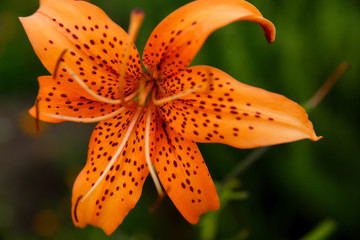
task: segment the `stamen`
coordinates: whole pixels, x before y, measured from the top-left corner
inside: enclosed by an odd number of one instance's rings
[[[53,79],[55,79],[57,75],[58,69],[60,65],[61,61],[63,61],[63,58],[67,51],[67,49],[64,49],[57,60],[54,70],[53,75]]]
[[[81,78],[76,75],[63,61],[63,56],[67,53],[67,49],[66,49],[62,51],[62,52],[56,63],[53,75],[53,78],[56,78],[59,67],[61,63],[64,66],[65,70],[69,72],[70,74],[75,80],[83,89],[97,100],[100,102],[111,104],[120,104],[123,102],[127,102],[132,99],[138,94],[138,90],[126,97],[123,96],[123,97],[122,101],[121,99],[115,100],[106,98],[99,95],[95,92],[81,80]]]
[[[155,105],[160,105],[170,101],[175,100],[193,93],[202,88],[204,86],[200,84],[195,86],[194,86],[189,89],[188,89],[184,91],[167,97],[160,99],[156,99],[155,94],[155,90],[152,95],[152,100]]]
[[[39,134],[40,130],[39,117],[40,112],[39,114],[39,104],[40,100],[37,98],[35,102],[35,109],[36,113],[35,114],[35,124],[36,130]]]
[[[88,123],[97,122],[113,117],[119,114],[128,108],[124,107],[121,107],[115,111],[108,114],[103,115],[103,116],[88,118],[83,118],[73,117],[62,115],[46,113],[41,113],[41,114],[52,118],[69,121],[84,123]]]
[[[160,182],[157,175],[154,170],[153,165],[150,158],[150,138],[151,110],[152,105],[150,104],[149,104],[146,121],[145,136],[145,155],[147,164],[149,171],[154,183],[160,197],[161,199],[164,195]]]
[[[69,72],[70,74],[81,87],[88,93],[98,101],[101,102],[111,104],[120,104],[122,101],[120,99],[116,100],[106,98],[99,95],[95,92],[80,79],[65,63],[63,63],[65,70]],[[130,100],[136,96],[138,92],[138,90],[136,91],[124,99],[123,101],[126,102]]]
[[[156,82],[152,81],[144,88],[139,91],[139,104],[140,106],[144,106],[148,98],[149,94],[151,91],[155,83]]]
[[[338,79],[349,69],[350,65],[346,62],[342,62],[342,63],[337,66],[337,67],[327,79],[323,85],[320,88],[313,96],[305,105],[305,107],[307,110],[315,108],[323,99],[328,93],[332,88]]]
[[[150,205],[149,212],[151,213],[155,211],[156,209],[160,204],[164,198],[166,193],[165,192],[163,196],[159,196],[151,206]],[[168,190],[169,189],[165,190],[168,191]]]
[[[76,81],[84,90],[97,100],[104,103],[113,104],[118,104],[119,102],[119,100],[114,100],[108,99],[99,95],[95,92],[80,79],[65,63],[64,66],[64,67]]]
[[[138,108],[133,118],[121,143],[119,147],[111,159],[107,166],[103,172],[103,173],[92,187],[87,193],[80,201],[83,201],[89,197],[90,195],[96,188],[105,177],[109,171],[111,167],[118,158],[120,154],[125,146],[136,123],[139,117],[142,110],[142,108]]]
[[[124,89],[125,71],[126,71],[129,59],[130,50],[131,46],[130,45],[134,43],[136,39],[139,30],[145,16],[144,12],[140,9],[134,9],[131,14],[130,19],[129,29],[128,30],[129,40],[126,45],[123,58],[124,58],[122,66],[119,75],[119,88],[120,90],[119,95],[120,102],[126,105],[126,102],[124,96]]]

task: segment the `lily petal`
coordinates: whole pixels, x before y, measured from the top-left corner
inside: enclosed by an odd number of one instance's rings
[[[251,4],[242,0],[196,0],[176,10],[162,21],[154,30],[149,38],[144,50],[143,59],[144,64],[153,75],[159,75],[161,79],[167,75],[172,75],[182,70],[188,66],[207,38],[213,31],[226,25],[233,22],[242,20],[255,22],[260,24],[264,31],[266,39],[271,43],[275,37],[275,27],[271,22],[262,17],[261,13]]]
[[[92,89],[100,95],[105,96],[110,99],[117,99],[119,95],[118,82],[118,76],[121,69],[127,63],[122,59],[128,42],[130,43],[128,67],[126,67],[125,84],[125,93],[131,93],[137,85],[136,78],[142,74],[141,64],[138,52],[126,32],[117,25],[99,8],[89,3],[83,1],[65,0],[41,0],[39,9],[31,16],[20,19],[35,51],[43,64],[51,74],[54,74],[55,68],[59,68],[59,74],[66,71],[65,65],[69,68],[79,77]],[[68,50],[59,63],[59,59],[63,50]]]
[[[155,147],[152,158],[160,180],[165,190],[179,211],[189,223],[196,224],[199,220],[200,216],[207,211],[219,209],[219,199],[213,182],[200,152],[197,146],[193,141],[184,139],[175,132],[166,130],[159,124],[156,133],[156,138]]]
[[[246,85],[239,82],[220,70],[206,66],[194,66],[167,80],[167,82],[176,82],[177,84],[167,86],[169,92],[178,92],[191,87],[197,84],[202,84],[203,88],[196,92],[174,101],[163,104],[160,108],[163,116],[172,130],[176,131],[183,137],[198,142],[211,142],[222,143],[239,148],[250,148],[289,142],[307,138],[315,141],[319,139],[316,135],[305,111],[301,106],[281,95],[269,92],[262,89]],[[177,88],[172,86],[182,86]]]
[[[91,96],[78,85],[74,84],[64,84],[64,80],[68,81],[70,79],[61,77],[54,79],[50,76],[42,76],[38,78],[40,86],[38,96],[37,95],[38,104],[30,109],[29,113],[34,117],[36,117],[37,111],[36,107],[38,108],[39,116],[40,120],[54,123],[66,121],[66,117],[75,118],[71,121],[82,122],[92,122],[91,119],[95,122],[97,118],[116,112],[122,106],[103,103],[93,100],[91,100]],[[51,115],[57,115],[52,118]]]
[[[102,228],[109,236],[123,220],[128,213],[136,204],[141,194],[143,184],[148,174],[148,169],[145,158],[144,149],[145,122],[146,110],[141,113],[138,122],[136,118],[135,108],[111,119],[100,122],[96,127],[92,135],[89,146],[88,159],[86,165],[77,178],[73,186],[72,207],[73,219],[75,226],[84,227],[89,224]],[[123,143],[123,141],[127,141],[115,162],[111,163],[113,158]],[[137,121],[127,140],[125,134],[134,122],[132,121]],[[152,142],[154,135],[153,130],[150,135]],[[102,178],[100,182],[98,178]]]

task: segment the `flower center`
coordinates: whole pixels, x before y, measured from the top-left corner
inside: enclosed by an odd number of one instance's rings
[[[137,101],[138,101],[140,107],[141,107],[147,104],[148,100],[149,100],[151,95],[154,90],[155,86],[156,88],[155,80],[151,79],[149,75],[146,73],[144,73],[140,81],[139,85],[139,89],[138,94],[134,100]]]

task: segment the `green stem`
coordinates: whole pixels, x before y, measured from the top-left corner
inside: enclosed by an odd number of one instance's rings
[[[236,177],[240,175],[251,166],[264,154],[272,147],[270,146],[266,146],[268,147],[264,147],[258,148],[254,150],[249,154],[224,178],[223,183],[220,190],[221,191],[224,185],[231,179]]]

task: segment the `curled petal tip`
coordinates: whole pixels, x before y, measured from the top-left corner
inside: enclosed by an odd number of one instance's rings
[[[270,21],[262,17],[256,17],[256,19],[252,20],[252,21],[260,24],[264,32],[265,37],[268,43],[272,43],[275,39],[276,31],[276,29],[273,23]]]
[[[268,31],[270,32],[265,32],[265,36],[268,42],[268,43],[272,43],[275,40],[276,30],[275,26],[270,22],[271,26],[270,30]]]
[[[145,47],[143,55],[143,61],[146,68],[158,73],[162,77],[175,74],[187,67],[195,56],[209,35],[216,30],[229,24],[238,21],[251,21],[260,24],[269,43],[275,40],[275,27],[269,20],[265,19],[257,9],[251,4],[246,1],[238,0],[196,0],[182,7],[175,11],[163,20],[153,31]]]
[[[317,141],[323,138],[323,136],[316,136],[310,139],[313,141]]]
[[[273,32],[272,30],[271,34],[270,32],[269,34],[265,32],[265,36],[268,43],[272,43],[275,39],[275,27]]]
[[[313,128],[312,123],[310,126],[311,128],[309,130],[308,135],[307,133],[308,137],[305,137],[308,139],[315,142],[316,141],[318,141],[324,137],[322,136],[317,136]]]

